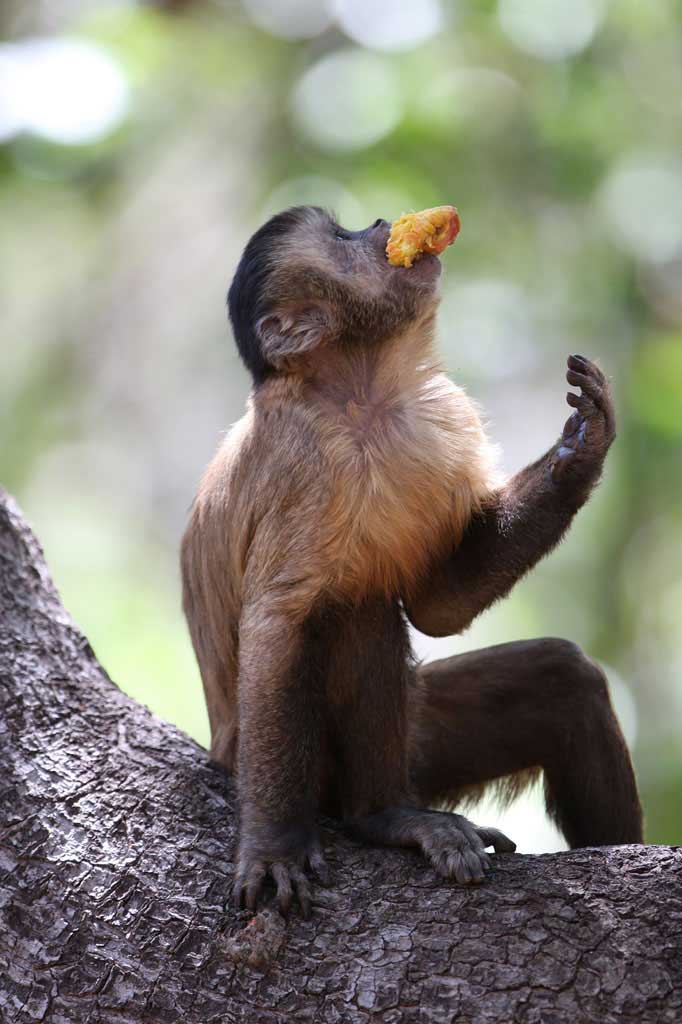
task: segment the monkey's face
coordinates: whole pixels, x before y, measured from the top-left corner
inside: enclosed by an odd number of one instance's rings
[[[391,224],[379,219],[364,230],[352,232],[341,227],[326,211],[315,207],[297,207],[273,217],[249,240],[228,295],[229,311],[241,355],[257,381],[284,367],[289,371],[314,353],[323,354],[333,348],[377,345],[421,322],[432,320],[438,300],[439,258],[427,254],[410,268],[391,266],[385,252]]]

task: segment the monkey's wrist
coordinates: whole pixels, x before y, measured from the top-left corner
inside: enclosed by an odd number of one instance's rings
[[[553,492],[563,505],[571,507],[576,511],[588,500],[592,491],[599,481],[602,473],[602,464],[582,464],[576,461],[560,467],[550,467],[549,475]],[[556,468],[560,468],[560,472],[556,472]]]
[[[287,820],[266,820],[261,813],[254,818],[242,811],[239,846],[240,856],[247,855],[252,851],[257,850],[260,857],[270,861],[288,860],[296,857],[310,849],[317,841],[317,828],[312,820],[303,822],[297,819]]]

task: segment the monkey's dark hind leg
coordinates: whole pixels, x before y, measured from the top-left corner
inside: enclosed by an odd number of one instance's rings
[[[351,613],[344,609],[330,617],[327,625],[331,655],[328,681],[333,729],[336,736],[341,814],[350,830],[362,839],[380,845],[417,848],[429,859],[439,873],[465,883],[481,881],[490,863],[484,848],[493,845],[499,850],[514,850],[514,844],[496,830],[479,829],[463,817],[426,809],[411,798],[408,773],[409,699],[413,673],[406,625],[398,604],[370,598]]]
[[[496,779],[540,767],[544,773],[547,810],[572,847],[642,842],[642,814],[631,760],[610,701],[604,672],[573,643],[553,638],[504,644],[422,666],[412,692],[410,773],[413,785],[423,803],[454,802],[468,791]]]

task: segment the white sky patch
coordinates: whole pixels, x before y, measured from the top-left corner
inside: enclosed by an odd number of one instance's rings
[[[606,5],[603,0],[515,0],[498,0],[498,16],[501,28],[518,48],[534,56],[548,61],[559,60],[578,54],[592,42],[604,18]]]
[[[598,194],[598,203],[613,238],[622,247],[640,259],[653,263],[664,263],[682,254],[682,166],[654,153],[642,153],[625,159],[612,168]]]
[[[402,116],[402,102],[399,85],[395,71],[388,61],[381,56],[357,49],[348,49],[336,52],[323,58],[306,71],[295,87],[292,97],[292,107],[295,120],[302,132],[321,147],[330,150],[357,149],[369,146],[388,135],[398,124]]]
[[[331,23],[333,19],[331,4],[320,0],[242,0],[242,5],[246,13],[253,23],[272,34],[289,39],[312,38],[322,33]]]
[[[356,42],[369,48],[388,51],[398,51],[413,48],[435,35],[442,27],[443,17],[440,0],[410,0],[404,3],[393,0],[336,0],[335,6],[337,19],[343,31]]]
[[[0,139],[9,139],[23,132],[29,132],[63,145],[76,145],[98,141],[113,131],[126,115],[129,104],[129,87],[123,71],[111,57],[95,44],[74,38],[35,39],[0,45]]]

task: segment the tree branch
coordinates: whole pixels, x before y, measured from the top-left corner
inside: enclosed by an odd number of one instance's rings
[[[291,1020],[425,1024],[456,1021],[535,1024],[681,1021],[682,1017],[682,855],[669,847],[623,847],[549,855],[499,857],[489,883],[469,890],[439,880],[415,854],[362,847],[329,828],[323,835],[332,873],[331,888],[318,891],[311,921],[294,916],[286,926],[275,911],[239,915],[229,906],[236,813],[228,781],[193,741],[121,693],[98,664],[89,645],[60,604],[38,544],[13,501],[0,490],[0,1017],[5,1022],[154,1024],[279,1023]]]

